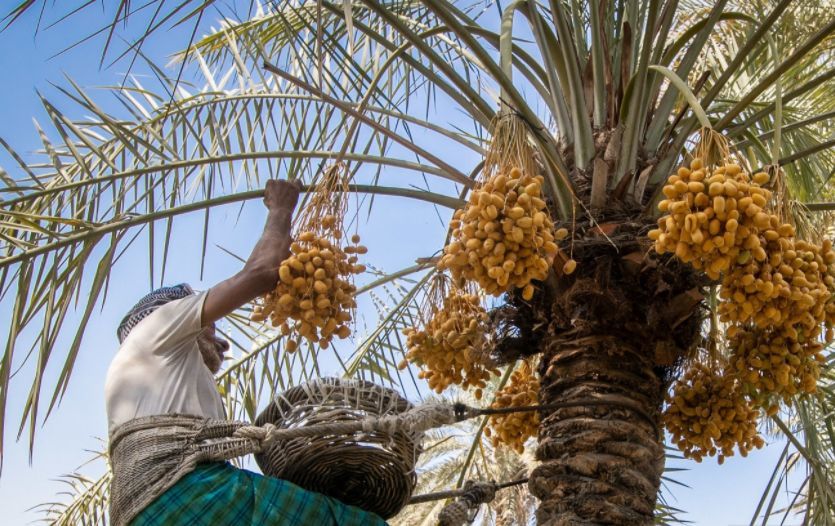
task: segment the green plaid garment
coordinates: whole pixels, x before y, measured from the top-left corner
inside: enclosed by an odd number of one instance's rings
[[[184,477],[147,507],[131,522],[132,526],[186,525],[191,526],[256,526],[388,526],[378,515],[342,503],[334,498],[306,490],[287,481],[268,477],[234,467],[227,463],[200,464],[195,470]]]

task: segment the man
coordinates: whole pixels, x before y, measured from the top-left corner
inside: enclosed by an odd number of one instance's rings
[[[121,345],[108,370],[105,387],[113,478],[111,490],[111,520],[114,525],[292,525],[385,525],[380,517],[286,482],[235,468],[223,461],[257,449],[251,441],[232,437],[237,424],[223,421],[225,412],[214,380],[230,344],[216,334],[214,322],[276,287],[278,265],[289,255],[291,219],[300,191],[299,185],[270,179],[266,184],[264,202],[268,211],[265,229],[241,271],[203,293],[196,293],[186,284],[159,289],[144,297],[125,317],[116,331]]]

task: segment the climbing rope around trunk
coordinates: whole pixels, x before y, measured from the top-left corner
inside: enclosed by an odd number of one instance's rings
[[[431,429],[463,421],[475,417],[520,412],[554,410],[563,408],[613,405],[627,408],[635,412],[653,426],[658,424],[637,403],[621,397],[605,395],[597,396],[568,402],[499,408],[478,408],[459,403],[429,403],[418,406],[399,414],[380,417],[369,417],[359,421],[322,424],[292,428],[279,428],[269,423],[262,426],[247,425],[239,428],[234,432],[233,437],[250,439],[259,442],[262,446],[276,440],[288,440],[304,437],[315,437],[363,432],[381,432],[391,434],[400,431],[411,433],[421,433]]]
[[[418,406],[399,414],[380,417],[368,417],[360,421],[313,425],[304,427],[281,429],[269,423],[262,426],[243,426],[234,433],[236,437],[252,439],[260,443],[261,447],[275,440],[287,440],[303,437],[315,437],[377,431],[392,434],[401,431],[416,433],[477,417],[518,412],[545,411],[576,407],[605,406],[619,406],[631,410],[647,421],[651,426],[656,427],[657,423],[640,405],[631,400],[616,396],[598,395],[593,397],[568,402],[499,408],[478,408],[459,403],[431,403]],[[482,504],[492,502],[497,490],[526,483],[528,478],[503,483],[467,481],[463,489],[419,495],[410,499],[409,504],[452,498],[457,499],[446,505],[438,515],[438,526],[461,526],[473,520]]]

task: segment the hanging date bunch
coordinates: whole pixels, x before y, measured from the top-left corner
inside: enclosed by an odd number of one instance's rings
[[[735,443],[743,454],[761,442],[755,436],[754,410],[775,414],[780,400],[788,402],[795,396],[815,392],[823,360],[822,349],[832,341],[835,321],[835,252],[829,239],[818,243],[797,239],[797,231],[780,205],[786,201],[778,167],[749,177],[745,170],[731,161],[724,138],[705,129],[694,160],[668,179],[659,209],[667,213],[658,221],[659,228],[649,233],[658,253],[671,252],[679,259],[703,270],[712,280],[720,280],[717,316],[725,324],[729,355],[720,371],[695,364],[676,385],[664,422],[686,455],[697,459],[720,451],[723,458]],[[775,187],[777,196],[765,187]]]
[[[485,429],[485,434],[491,438],[494,447],[501,445],[508,446],[520,454],[524,452],[524,445],[527,440],[537,434],[539,427],[539,413],[535,411],[524,411],[490,416],[488,425]],[[529,360],[525,360],[513,373],[507,385],[496,393],[495,401],[491,407],[496,408],[518,407],[535,405],[539,404],[539,395],[540,383]]]
[[[733,371],[751,390],[754,400],[771,414],[777,411],[775,396],[780,397],[785,401],[798,394],[815,392],[824,358],[821,352],[825,345],[817,338],[810,338],[801,342],[781,329],[767,329],[747,328],[736,331],[730,342],[733,351],[732,360]]]
[[[765,212],[769,217],[769,226],[759,232],[760,248],[754,251],[741,252],[736,263],[722,279],[721,297],[724,301],[719,306],[720,320],[738,327],[750,322],[758,329],[777,329],[796,342],[818,338],[823,323],[831,326],[826,317],[831,317],[835,267],[835,254],[830,241],[826,239],[809,242],[798,238],[795,226],[798,216],[791,211],[793,207],[783,173],[778,166],[770,166],[760,177],[767,178],[774,192]],[[810,228],[802,228],[805,234],[810,234]],[[826,339],[831,340],[831,334]]]
[[[717,456],[720,464],[736,450],[744,457],[754,448],[760,449],[765,443],[758,433],[757,428],[760,411],[748,402],[740,383],[733,374],[727,374],[724,367],[717,363],[706,364],[694,362],[677,381],[667,400],[668,406],[663,416],[663,421],[674,442],[686,457],[700,462],[706,456]]]
[[[790,314],[783,310],[791,300],[792,290],[792,281],[791,276],[794,272],[791,262],[795,259],[796,253],[793,249],[793,230],[782,237],[763,236],[762,254],[757,259],[745,253],[738,257],[735,265],[727,271],[722,280],[720,296],[723,301],[719,304],[718,310],[721,321],[737,325],[752,322],[759,327],[768,327],[779,323]]]
[[[367,253],[367,248],[359,244],[360,238],[355,233],[348,243],[343,237],[343,222],[347,210],[348,188],[348,174],[345,166],[340,162],[326,169],[295,225],[296,234],[290,248],[291,254],[278,268],[279,280],[274,291],[267,293],[253,309],[252,320],[259,321],[267,319],[285,335],[295,334],[322,348],[327,348],[335,336],[344,339],[351,334],[350,324],[356,304],[353,276],[366,270],[358,261],[359,255]],[[296,349],[297,340],[290,340],[288,351]]]
[[[732,350],[734,371],[745,384],[758,403],[770,412],[776,412],[778,397],[787,403],[794,395],[815,393],[824,357],[822,353],[825,346],[833,341],[833,325],[835,321],[835,255],[830,240],[824,240],[820,246],[800,240],[791,239],[786,247],[776,247],[770,242],[769,261],[758,266],[757,273],[767,280],[780,281],[779,291],[767,296],[737,282],[733,295],[730,283],[723,283],[723,296],[728,299],[720,305],[720,313],[732,324],[728,331]],[[755,303],[756,309],[752,315],[749,305]]]
[[[523,299],[530,299],[535,291],[532,281],[545,279],[559,249],[556,242],[566,237],[569,232],[564,228],[556,232],[543,195],[543,177],[538,175],[533,150],[528,140],[526,124],[516,114],[503,114],[495,120],[491,146],[486,157],[481,181],[471,193],[467,206],[456,211],[450,225],[452,236],[438,266],[443,269],[449,269],[457,280],[465,279],[477,283],[486,293],[497,296],[514,288],[521,288]]]
[[[724,322],[739,324],[750,322],[760,328],[780,327],[795,339],[815,338],[820,334],[822,325],[827,321],[832,286],[835,282],[830,274],[834,270],[835,256],[829,240],[818,246],[791,237],[770,239],[766,236],[763,240],[766,256],[762,261],[751,261],[744,265],[739,265],[726,275],[722,282],[721,296],[724,301],[718,310]]]
[[[743,263],[751,259],[761,261],[766,257],[761,243],[760,234],[772,228],[771,217],[764,211],[772,193],[762,186],[769,181],[766,173],[757,173],[752,177],[738,164],[734,162],[727,148],[725,139],[711,130],[704,130],[702,140],[694,158],[687,166],[683,166],[670,176],[662,190],[666,198],[658,203],[659,211],[666,213],[658,219],[658,228],[649,232],[648,237],[655,242],[656,253],[673,253],[682,261],[704,271],[710,279],[716,280],[739,261]],[[778,226],[774,234],[783,237],[793,235],[792,229]],[[712,164],[705,164],[709,157]]]
[[[423,308],[425,320],[423,326],[405,329],[407,351],[405,360],[398,365],[402,369],[412,363],[420,367],[419,378],[425,379],[431,389],[440,393],[453,384],[465,389],[476,388],[475,396],[480,399],[482,390],[491,376],[497,375],[498,371],[490,358],[486,347],[490,321],[480,298],[472,285],[465,284],[463,288],[458,287],[446,274],[438,273],[433,279]]]

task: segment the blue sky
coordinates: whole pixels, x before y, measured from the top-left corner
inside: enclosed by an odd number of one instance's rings
[[[62,404],[38,430],[35,454],[30,465],[26,440],[14,443],[19,408],[27,394],[26,386],[13,382],[2,476],[0,480],[0,507],[6,524],[24,524],[38,518],[36,513],[25,511],[38,503],[50,501],[64,488],[53,478],[74,470],[91,455],[86,450],[98,450],[106,432],[102,394],[105,373],[116,344],[114,329],[125,310],[140,296],[148,291],[147,262],[143,244],[136,244],[114,270],[115,284],[104,309],[96,312],[86,336],[67,395]],[[0,35],[0,68],[4,77],[0,99],[0,135],[25,157],[41,146],[32,123],[33,115],[46,127],[47,118],[38,101],[37,90],[50,99],[65,102],[50,83],[66,84],[65,72],[83,87],[114,84],[123,78],[125,63],[99,70],[101,39],[94,40],[52,60],[48,57],[98,27],[93,10],[87,15],[33,37],[34,12]],[[670,475],[691,488],[674,487],[670,504],[688,511],[687,518],[697,525],[748,525],[758,497],[783,447],[777,444],[751,454],[748,459],[731,458],[721,467],[711,460],[698,465],[691,462],[672,462],[672,466],[688,469]],[[202,216],[185,217],[176,227],[173,254],[166,281],[172,283],[188,281],[198,288],[205,288],[237,271],[239,263],[215,245],[219,245],[243,256],[255,242],[264,215],[259,202],[248,203],[238,218],[238,207],[228,207],[213,215],[205,279],[199,280],[199,261],[193,255],[199,253]],[[359,229],[371,250],[373,264],[389,272],[411,265],[416,257],[431,255],[443,240],[443,225],[429,206],[419,203],[380,198],[368,219],[364,215]],[[180,48],[188,37],[185,28],[158,37],[145,46],[145,52],[160,62],[167,53]],[[376,323],[375,312],[366,297],[360,307],[359,334]],[[0,165],[14,177],[21,175],[11,157],[0,151]],[[0,320],[8,319],[9,301],[0,304]],[[458,152],[437,151],[442,158],[458,156]],[[48,373],[57,376],[56,363]],[[8,328],[0,321],[0,333]],[[59,345],[67,345],[66,337]]]

